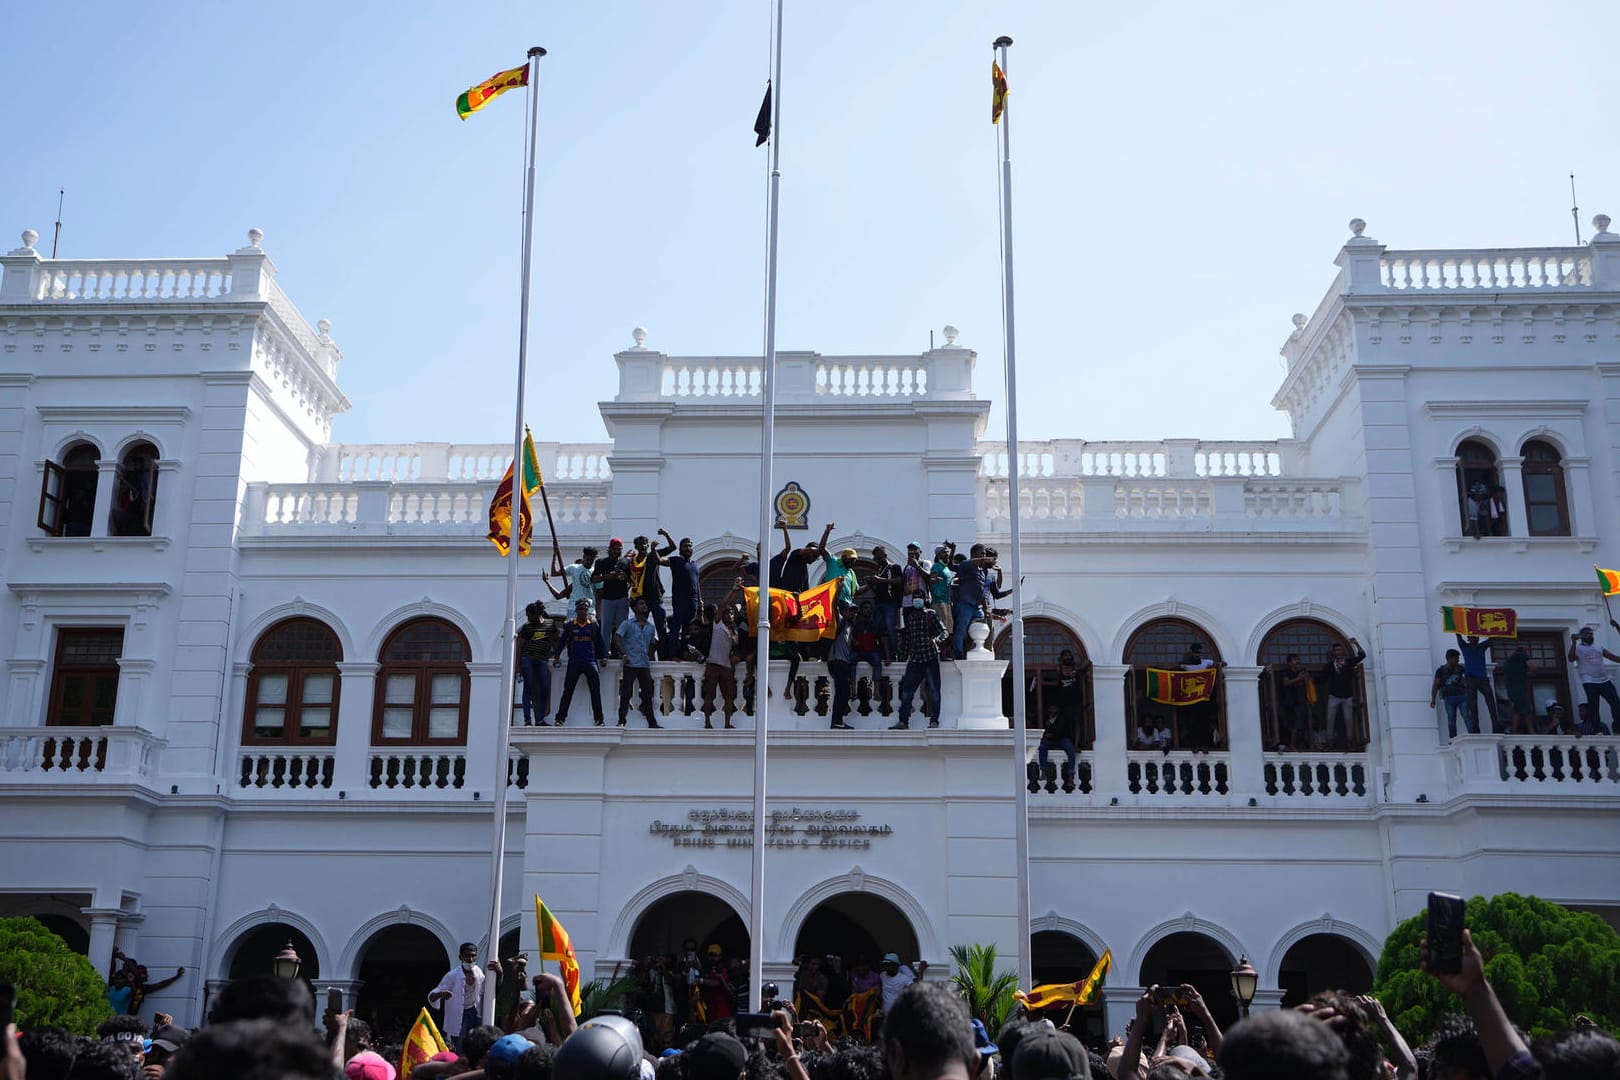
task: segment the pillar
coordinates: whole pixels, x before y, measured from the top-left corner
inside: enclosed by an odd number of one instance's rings
[[[1093,694],[1096,735],[1092,753],[1093,771],[1093,799],[1104,801],[1127,794],[1127,721],[1123,688],[1125,676],[1131,669],[1129,665],[1094,665],[1092,669]]]
[[[90,940],[87,956],[93,968],[104,980],[110,970],[120,919],[126,913],[120,908],[102,908],[88,907],[80,910],[90,921]]]
[[[1109,987],[1105,986],[1102,991],[1105,1007],[1105,1020],[1106,1030],[1110,1035],[1123,1034],[1128,1024],[1136,1017],[1136,1001],[1141,997],[1144,988],[1137,986],[1127,986]]]
[[[117,474],[118,464],[116,460],[103,459],[97,462],[98,475],[93,514],[90,529],[90,537],[105,537],[110,535],[110,518],[114,491],[117,485]]]
[[[1506,493],[1507,535],[1520,537],[1529,536],[1528,515],[1524,492],[1522,473],[1523,457],[1519,456],[1507,457],[1500,458],[1502,481]]]
[[[1226,706],[1228,741],[1230,753],[1230,790],[1233,800],[1240,803],[1250,797],[1257,797],[1264,792],[1263,755],[1267,749],[1263,744],[1258,686],[1263,667],[1241,667],[1233,665],[1222,670],[1226,683]]]
[[[1279,988],[1262,988],[1257,988],[1250,1009],[1251,1015],[1263,1012],[1276,1011],[1281,1009],[1285,991]]]

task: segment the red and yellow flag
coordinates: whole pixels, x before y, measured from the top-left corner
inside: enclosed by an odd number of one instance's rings
[[[998,62],[992,60],[992,124],[998,123],[1005,110],[1008,87],[1006,78]]]
[[[1516,638],[1516,610],[1509,608],[1448,607],[1441,607],[1443,627],[1445,633],[1490,637]]]
[[[507,90],[528,85],[530,67],[526,64],[520,67],[500,72],[486,81],[471,88],[458,97],[456,104],[457,116],[463,120],[484,107],[492,100]]]
[[[1146,672],[1146,691],[1149,698],[1158,703],[1176,706],[1189,705],[1208,700],[1212,696],[1217,676],[1217,669],[1211,668],[1189,671],[1177,671],[1149,668]]]
[[[529,499],[544,485],[531,435],[526,429],[523,450],[523,487],[519,515],[519,555],[529,555],[532,532],[532,519]],[[487,538],[496,546],[503,556],[509,553],[511,529],[511,508],[513,492],[513,468],[509,465],[489,507],[489,532]]]
[[[1056,1005],[1087,1005],[1093,1001],[1104,977],[1111,966],[1111,950],[1106,949],[1086,978],[1072,984],[1045,984],[1035,987],[1028,993],[1016,991],[1014,996],[1031,1012]]]
[[[570,998],[571,1006],[577,1015],[581,1008],[579,968],[569,935],[537,894],[535,900],[539,933],[541,960],[555,960],[559,962],[562,977]]]
[[[812,642],[824,637],[831,638],[835,633],[834,607],[840,579],[834,579],[802,593],[773,588],[769,590],[770,626],[773,640]],[[749,627],[757,626],[759,595],[758,586],[744,589]]]
[[[436,1054],[447,1051],[449,1048],[433,1021],[429,1011],[424,1007],[407,1035],[402,1049],[398,1076],[407,1078],[415,1067],[428,1061]]]
[[[1595,567],[1600,586],[1605,596],[1620,594],[1620,571]]]

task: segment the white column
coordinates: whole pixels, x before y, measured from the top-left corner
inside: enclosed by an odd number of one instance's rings
[[[1128,792],[1127,773],[1127,721],[1123,688],[1125,676],[1132,669],[1127,665],[1094,665],[1092,669],[1092,688],[1096,726],[1096,736],[1092,754],[1093,776],[1093,799],[1098,800],[1121,796]]]
[[[1227,727],[1231,764],[1230,792],[1236,802],[1264,794],[1263,769],[1263,741],[1258,685],[1262,668],[1229,666],[1222,670],[1225,681]]]
[[[119,916],[114,939],[116,947],[128,955],[138,955],[137,943],[139,926],[144,919],[143,914],[125,912]]]
[[[1257,988],[1250,1006],[1250,1014],[1280,1010],[1286,992],[1278,988]]]
[[[90,537],[104,537],[110,534],[110,517],[114,490],[116,486],[118,463],[114,460],[102,460],[97,463],[98,475],[93,514],[90,530]]]
[[[1563,460],[1563,479],[1570,520],[1570,531],[1572,536],[1598,536],[1603,528],[1595,513],[1591,486],[1590,459],[1586,457],[1568,457]]]
[[[1506,491],[1507,535],[1522,537],[1529,535],[1528,516],[1522,474],[1523,457],[1502,457],[1500,461],[1502,472],[1502,483]]]
[[[1130,1021],[1134,1019],[1137,1000],[1141,997],[1144,988],[1136,986],[1106,986],[1101,990],[1105,1005],[1105,1023],[1107,1032],[1111,1034],[1124,1032]]]
[[[337,664],[340,680],[334,770],[334,787],[343,791],[366,791],[369,773],[368,757],[371,741],[375,680],[379,664],[367,661],[349,661]]]
[[[1002,681],[1008,665],[985,648],[967,653],[968,659],[960,661],[942,662],[942,706],[950,703],[951,692],[944,685],[950,681],[953,670],[960,688],[960,708],[955,714],[955,723],[942,719],[943,726],[967,729],[1006,730],[1008,721],[1003,714]],[[951,716],[949,708],[943,710],[946,717]]]
[[[120,919],[125,913],[121,908],[100,908],[91,907],[82,909],[82,913],[91,920],[88,958],[93,968],[101,978],[105,979],[110,968]]]

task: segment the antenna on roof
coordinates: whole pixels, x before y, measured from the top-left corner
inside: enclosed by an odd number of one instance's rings
[[[52,260],[56,259],[62,224],[61,220],[63,203],[65,199],[65,189],[59,189],[59,206],[53,239],[52,252]]]
[[[1575,174],[1571,171],[1570,180],[1572,203],[1571,211],[1575,229],[1576,245],[1580,246],[1584,243],[1581,234],[1578,203],[1575,186]]]

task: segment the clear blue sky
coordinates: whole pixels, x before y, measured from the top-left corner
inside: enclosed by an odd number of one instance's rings
[[[1595,211],[1620,216],[1613,3],[1124,4],[789,0],[786,30],[779,347],[834,353],[918,353],[947,321],[980,353],[979,394],[1001,399],[995,150],[988,115],[990,42],[1000,32],[1016,38],[1011,65],[1021,432],[1025,438],[1277,437],[1287,420],[1270,408],[1291,313],[1315,307],[1353,215],[1390,247],[1554,245],[1572,243],[1567,173],[1578,173],[1584,233]],[[766,76],[770,0],[572,3],[92,2],[0,5],[6,56],[7,163],[0,171],[0,248],[33,226],[48,245],[59,186],[67,188],[64,257],[221,255],[259,226],[284,286],[310,319],[329,317],[345,358],[340,380],[355,405],[333,432],[343,441],[503,441],[508,435],[515,342],[523,100],[511,93],[463,124],[453,114],[456,94],[544,44],[530,419],[538,438],[603,439],[595,404],[616,392],[614,353],[642,323],[655,349],[696,356],[760,351],[767,152],[749,132]]]

